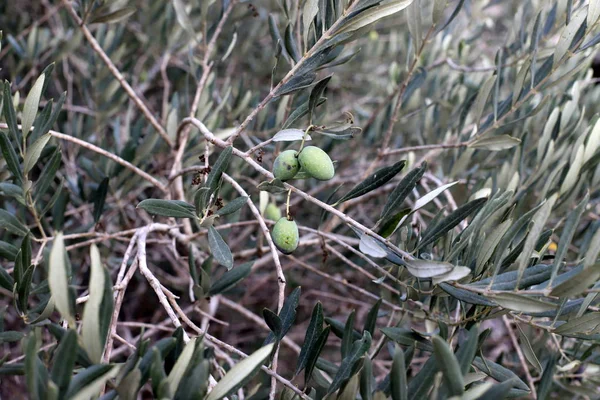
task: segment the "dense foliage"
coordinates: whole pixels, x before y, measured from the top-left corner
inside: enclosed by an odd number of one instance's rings
[[[0,111],[0,396],[39,399],[223,399],[406,399],[599,398],[600,284],[600,117],[596,110],[600,92],[592,67],[600,37],[600,0],[510,1],[482,0],[274,0],[252,3],[240,0],[162,1],[122,0],[25,0],[0,4]]]

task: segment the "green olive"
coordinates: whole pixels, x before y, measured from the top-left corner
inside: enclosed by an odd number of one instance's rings
[[[299,235],[298,228],[295,222],[289,220],[285,217],[279,219],[273,228],[272,233],[272,238],[275,245],[283,254],[290,254],[295,251],[298,246],[299,240]]]
[[[295,176],[298,171],[300,167],[298,160],[298,155],[297,151],[293,150],[286,150],[279,154],[275,161],[273,165],[273,173],[276,178],[282,181],[290,180]]]
[[[333,178],[335,172],[333,164],[328,154],[318,147],[312,146],[308,146],[301,151],[298,159],[301,166],[310,176],[319,180],[328,180]]]
[[[281,212],[279,208],[274,204],[273,203],[269,203],[265,209],[264,213],[264,217],[270,220],[277,221],[281,218]]]

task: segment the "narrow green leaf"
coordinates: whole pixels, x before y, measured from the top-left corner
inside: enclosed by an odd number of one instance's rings
[[[472,362],[475,356],[478,349],[478,325],[474,324],[468,331],[468,335],[462,343],[458,349],[455,354],[458,362],[460,366],[460,371],[464,377],[469,372]]]
[[[105,177],[101,182],[98,187],[94,195],[94,220],[97,224],[103,212],[109,185],[109,178]]]
[[[146,199],[139,203],[136,207],[143,209],[151,214],[168,217],[183,218],[196,218],[195,207],[183,201],[176,200]]]
[[[515,324],[519,332],[519,336],[522,350],[527,360],[538,372],[542,373],[542,367],[538,359],[528,338],[523,331],[519,325],[520,324]]]
[[[397,208],[400,207],[406,198],[413,190],[423,175],[428,164],[424,163],[419,167],[411,171],[400,181],[398,185],[390,195],[385,205],[379,220],[384,220],[396,212]]]
[[[37,162],[43,150],[50,139],[52,135],[46,134],[38,138],[32,145],[27,148],[27,152],[24,159],[23,166],[23,173],[26,175],[31,171]]]
[[[35,184],[34,190],[35,194],[34,201],[36,203],[45,195],[48,189],[54,180],[55,177],[62,160],[62,155],[59,147],[53,153],[49,160],[48,160]]]
[[[103,339],[106,335],[101,331],[100,312],[101,305],[103,301],[105,281],[105,275],[101,260],[99,251],[96,245],[92,244],[90,248],[91,270],[89,284],[89,298],[85,305],[82,321],[82,328],[81,333],[83,346],[92,362],[96,363],[100,362],[105,343]]]
[[[559,196],[555,193],[548,199],[545,202],[537,212],[533,218],[533,225],[526,239],[524,247],[517,261],[519,274],[518,280],[519,282],[525,269],[528,265],[530,261],[530,257],[533,251],[539,237],[542,231],[554,205]]]
[[[22,118],[22,132],[24,137],[27,137],[33,124],[35,118],[38,111],[39,104],[44,86],[45,77],[44,73],[38,77],[27,96],[24,104]]]
[[[89,400],[90,398],[98,396],[107,382],[117,376],[120,370],[119,366],[103,364],[96,364],[75,375],[71,382],[65,398],[72,400]]]
[[[520,139],[512,137],[508,135],[501,135],[497,136],[493,136],[480,138],[473,141],[469,143],[468,147],[478,149],[482,149],[494,151],[497,151],[509,149],[519,145],[521,143]]]
[[[405,364],[404,353],[400,347],[396,344],[395,349],[390,376],[391,388],[391,394],[392,400],[408,400],[407,383],[407,377]]]
[[[539,399],[545,399],[549,398],[550,392],[552,387],[554,383],[554,376],[558,359],[556,354],[552,353],[544,366],[544,371],[538,385],[537,390],[537,395]]]
[[[222,216],[231,214],[237,211],[247,204],[248,200],[248,197],[244,196],[235,199],[231,201],[222,208],[217,211],[216,215]]]
[[[370,357],[365,357],[362,369],[360,375],[360,392],[362,400],[373,400],[373,386],[374,378],[372,368],[372,362]]]
[[[210,286],[210,290],[208,293],[209,296],[213,296],[218,294],[223,293],[231,289],[250,274],[253,262],[247,262],[226,272],[217,280]]]
[[[558,273],[558,270],[565,256],[570,245],[582,215],[589,201],[589,191],[576,207],[569,213],[560,237],[553,264],[553,272],[551,278],[552,282]]]
[[[21,153],[22,136],[17,123],[17,115],[13,103],[13,98],[11,94],[10,83],[6,79],[4,83],[3,94],[4,94],[3,107],[4,116],[8,126],[9,131],[15,141],[18,152]]]
[[[21,167],[18,158],[17,154],[8,138],[4,132],[0,130],[0,148],[3,157],[10,172],[12,173],[16,180],[16,184],[21,185],[23,180],[22,176]]]
[[[230,271],[233,267],[233,256],[229,247],[218,232],[212,225],[208,229],[208,238],[210,250],[212,255],[216,261],[220,264],[224,266]]]
[[[312,123],[312,118],[314,111],[323,95],[330,80],[332,76],[327,76],[315,84],[310,94],[308,103],[308,107],[309,123]],[[308,0],[305,5],[305,9],[311,3],[315,3],[319,0]]]
[[[341,349],[341,353],[342,359],[346,357],[351,348],[353,341],[354,323],[356,312],[355,310],[352,310],[349,315],[347,319],[345,324],[342,338]]]
[[[451,395],[456,396],[462,395],[464,392],[464,383],[463,376],[461,372],[461,368],[455,356],[445,341],[435,334],[432,339],[435,354],[439,369],[442,371],[443,380]]]
[[[505,292],[507,293],[502,293],[485,295],[502,307],[511,310],[527,313],[532,313],[550,311],[555,310],[558,306],[555,304],[541,301],[523,294]]]
[[[5,210],[0,209],[0,228],[4,229],[17,235],[22,236],[27,235],[29,231],[27,227],[20,222],[14,215]]]
[[[318,336],[318,337],[314,344],[310,349],[307,355],[307,358],[305,372],[305,383],[308,383],[319,358],[319,356],[325,345],[327,341],[331,329],[328,325]]]
[[[167,384],[169,388],[169,393],[175,393],[184,375],[186,370],[192,361],[192,358],[198,341],[203,339],[193,338],[186,344],[183,350],[177,359],[167,378]]]
[[[99,15],[92,15],[89,21],[90,24],[97,23],[114,23],[122,20],[127,18],[136,12],[137,8],[132,6],[127,6],[122,8],[115,11]]]
[[[458,208],[454,211],[438,224],[430,231],[426,231],[423,236],[416,249],[422,248],[434,242],[438,239],[457,226],[460,222],[479,210],[487,200],[487,198],[481,198],[472,201]]]
[[[375,330],[376,324],[380,307],[382,303],[381,297],[372,307],[369,311],[366,317],[364,326],[363,331],[368,331],[373,337]]]
[[[61,340],[54,354],[51,372],[51,379],[58,387],[60,393],[63,397],[65,395],[72,377],[77,357],[77,333],[73,330],[68,330]]]
[[[426,339],[422,336],[415,332],[409,329],[396,327],[387,327],[381,329],[381,332],[390,339],[399,344],[405,346],[414,346],[418,349],[433,352],[433,347],[430,341]]]
[[[554,55],[554,66],[556,66],[563,58],[571,48],[573,44],[573,40],[582,25],[586,23],[587,13],[587,8],[583,7],[577,11],[568,24],[563,28],[558,41]]]
[[[316,344],[319,336],[323,330],[323,308],[321,303],[317,302],[314,307],[312,312],[310,321],[305,334],[304,341],[299,354],[295,374],[297,375],[306,367],[309,355]]]
[[[572,318],[567,322],[563,324],[556,328],[553,332],[560,335],[564,335],[583,334],[590,333],[596,329],[600,324],[600,312],[591,312],[578,317]]]
[[[382,186],[389,181],[401,171],[406,164],[406,160],[402,160],[391,166],[385,167],[375,172],[353,188],[333,205],[338,205],[348,200],[359,197],[376,189]]]
[[[370,8],[360,13],[341,25],[339,29],[333,33],[337,35],[347,32],[352,32],[371,24],[381,19],[394,14],[408,7],[412,2],[412,0],[396,0],[389,3]]]
[[[429,260],[414,259],[410,260],[406,259],[408,260],[404,260],[407,270],[414,276],[420,278],[429,278],[434,277],[445,274],[449,272],[455,268],[455,266],[447,262],[444,262]]]
[[[219,186],[220,181],[223,173],[227,168],[231,160],[232,154],[232,147],[228,146],[227,148],[223,149],[214,165],[212,165],[211,170],[207,178],[206,185],[209,189],[208,196],[209,196],[215,192]],[[197,210],[198,212],[201,210]]]
[[[263,317],[269,328],[275,337],[280,337],[282,330],[282,322],[278,315],[269,309],[264,307],[263,312]]]
[[[300,298],[301,291],[301,287],[297,287],[290,294],[286,299],[279,314],[279,318],[281,319],[282,323],[282,328],[280,337],[276,338],[273,334],[269,334],[265,341],[264,345],[270,343],[277,339],[281,340],[288,332],[291,328],[296,318],[296,310],[298,306]]]
[[[257,373],[262,365],[269,357],[275,345],[273,342],[261,348],[248,357],[236,364],[217,384],[207,396],[205,400],[219,400],[233,393],[246,382],[246,381]]]
[[[598,263],[585,268],[584,268],[574,276],[553,288],[550,294],[553,296],[560,298],[569,298],[576,295],[580,295],[590,286],[597,282],[600,277],[600,263]]]
[[[421,369],[414,378],[411,379],[408,385],[408,399],[424,399],[429,397],[427,395],[433,386],[434,379],[438,371],[438,363],[434,354],[425,363]]]
[[[345,383],[349,380],[356,364],[360,359],[370,348],[372,339],[369,332],[364,332],[363,337],[359,340],[355,341],[347,355],[342,361],[340,366],[326,394],[331,394],[337,391]]]

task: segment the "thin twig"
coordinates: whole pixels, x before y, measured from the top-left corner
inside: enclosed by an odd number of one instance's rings
[[[133,89],[122,74],[102,48],[90,31],[72,7],[68,0],[62,0],[65,8],[78,26],[95,52],[96,52],[130,98],[137,106],[146,118],[159,134],[167,143],[171,147],[175,146],[174,145],[173,141],[168,135],[167,131],[162,126],[139,96]]]

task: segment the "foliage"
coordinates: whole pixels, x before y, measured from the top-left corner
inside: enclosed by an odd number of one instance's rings
[[[31,399],[134,399],[140,397],[217,400],[222,398],[385,399],[597,398],[600,266],[600,118],[595,109],[600,96],[592,64],[600,37],[600,1],[372,0],[273,0],[256,4],[238,0],[147,2],[135,0],[59,0],[0,5],[0,74],[5,79],[0,88],[0,342],[6,351],[0,362],[1,396],[27,392]],[[287,231],[274,230],[274,215]]]

